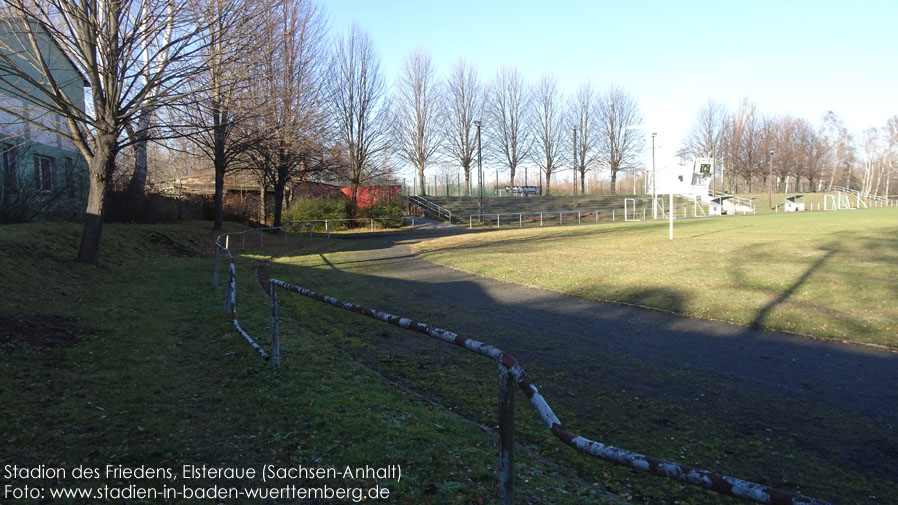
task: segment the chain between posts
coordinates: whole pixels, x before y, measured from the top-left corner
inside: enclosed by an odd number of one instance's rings
[[[568,431],[527,376],[514,357],[495,347],[428,324],[345,301],[276,279],[269,279],[271,290],[276,286],[333,306],[354,312],[445,341],[497,361],[500,367],[499,406],[500,442],[499,469],[499,489],[500,505],[512,505],[514,492],[513,461],[514,408],[510,384],[517,383],[551,433],[564,443],[581,452],[638,470],[666,477],[727,495],[771,505],[828,505],[827,502],[712,472],[697,469],[597,442]]]

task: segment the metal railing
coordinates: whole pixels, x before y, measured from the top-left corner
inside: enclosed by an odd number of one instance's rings
[[[839,186],[831,186],[829,190],[855,195],[857,200],[858,206],[859,208],[861,205],[861,198],[879,203],[883,203],[888,204],[890,200],[886,197],[874,195],[850,188]],[[866,201],[862,204],[866,207]]]
[[[566,429],[543,397],[529,379],[514,357],[493,346],[428,324],[345,301],[273,278],[269,282],[272,318],[273,366],[279,366],[278,305],[276,290],[277,286],[300,295],[450,343],[496,361],[499,371],[499,504],[513,505],[514,499],[514,383],[518,385],[551,433],[564,443],[583,453],[645,472],[670,478],[722,494],[767,504],[826,505],[824,501],[778,490],[770,487],[704,470],[698,470],[687,466],[604,444],[570,432]]]
[[[446,221],[451,224],[453,220],[453,214],[450,210],[435,203],[416,195],[411,195],[407,198],[410,204],[418,206],[427,213],[429,213],[439,218],[448,220]]]
[[[610,215],[610,221],[615,222],[617,213],[619,213],[619,209],[597,209],[595,210],[566,210],[558,211],[490,213],[482,213],[469,215],[469,229],[472,229],[475,222],[474,217],[478,217],[477,222],[492,225],[494,222],[498,228],[501,228],[503,216],[513,217],[517,217],[517,220],[506,220],[506,224],[517,222],[519,227],[523,227],[525,220],[524,218],[527,217],[526,223],[536,222],[536,217],[539,216],[539,226],[544,226],[547,221],[553,222],[556,216],[558,224],[563,225],[565,222],[564,215],[577,215],[576,220],[577,224],[582,224],[584,216],[588,217],[593,216],[595,223],[598,223],[600,214],[604,214],[607,220]],[[643,219],[645,218],[645,208],[642,209]],[[484,217],[491,218],[487,220],[483,219]],[[569,222],[573,222],[572,218]]]

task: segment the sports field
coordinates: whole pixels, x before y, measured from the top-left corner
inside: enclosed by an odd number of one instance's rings
[[[433,239],[417,246],[417,252],[432,261],[493,278],[560,291],[578,297],[642,305],[696,317],[817,336],[898,347],[898,243],[898,208],[675,221],[674,241],[668,239],[668,223],[627,223],[501,230]]]

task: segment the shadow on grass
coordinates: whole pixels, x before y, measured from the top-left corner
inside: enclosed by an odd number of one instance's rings
[[[516,356],[540,386],[562,421],[574,420],[569,429],[604,442],[673,459],[685,444],[691,463],[782,487],[801,486],[803,492],[827,499],[869,504],[871,494],[885,495],[898,484],[898,447],[892,426],[898,426],[893,384],[898,376],[898,360],[894,354],[676,317],[663,313],[589,301],[483,279],[409,257],[406,240],[388,240],[382,237],[344,243],[361,256],[342,263],[308,257],[297,263],[271,263],[269,275],[336,297],[428,323],[496,346]],[[294,295],[280,297],[287,313],[293,313],[313,331],[333,336],[359,360],[481,423],[495,422],[488,410],[494,396],[494,366],[455,347]],[[684,291],[670,290],[636,290],[625,297],[682,311],[689,298]],[[757,315],[760,322],[837,252],[833,248]],[[553,439],[545,449],[552,454],[560,445]],[[544,441],[538,435],[525,435],[527,442]]]

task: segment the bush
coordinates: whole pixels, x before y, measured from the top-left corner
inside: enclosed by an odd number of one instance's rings
[[[358,227],[367,227],[369,223],[346,221],[338,221],[349,219],[352,214],[351,201],[345,198],[335,199],[325,199],[306,197],[299,197],[292,200],[289,206],[284,212],[283,221],[301,221],[334,220],[330,226],[330,230],[337,230]],[[380,228],[400,226],[406,210],[401,199],[397,199],[392,202],[381,202],[369,208],[358,209],[355,217],[363,219],[377,219],[375,226]],[[317,232],[324,229],[323,224],[314,226]]]

